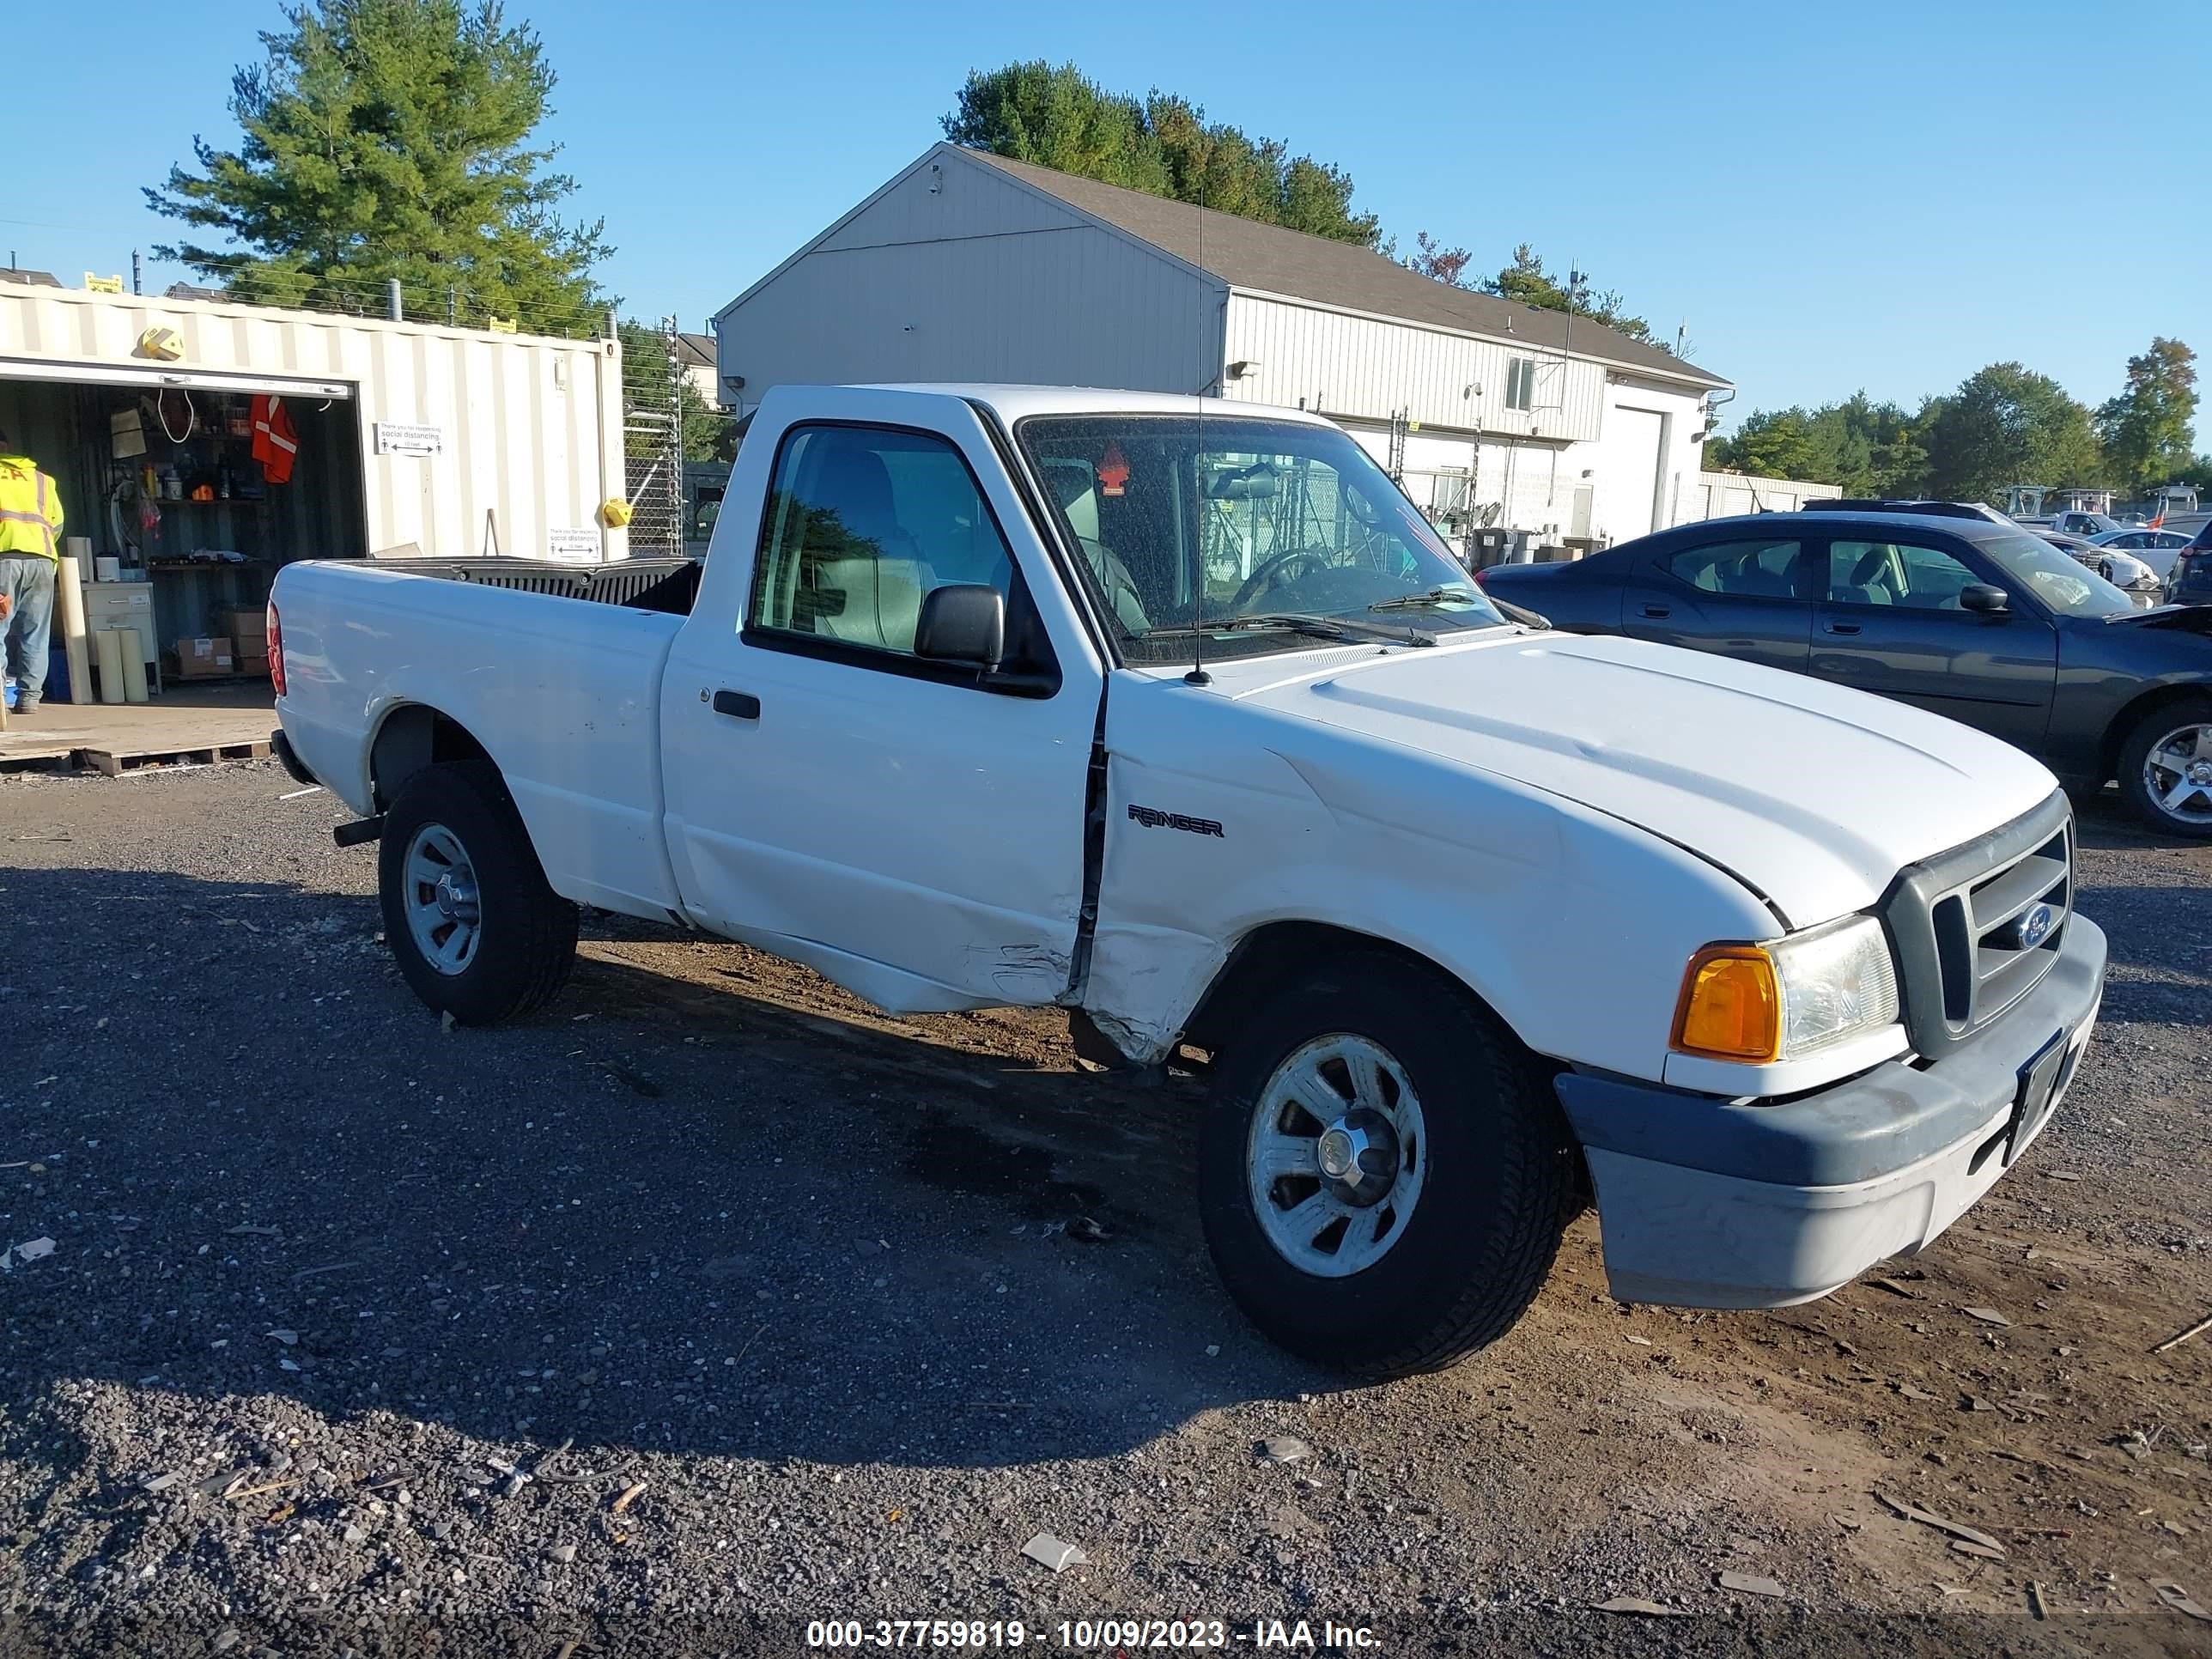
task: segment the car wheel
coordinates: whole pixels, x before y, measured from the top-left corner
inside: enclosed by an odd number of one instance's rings
[[[2212,696],[2197,695],[2166,704],[2139,720],[2121,745],[2118,779],[2124,797],[2142,822],[2162,833],[2202,839],[2212,838]]]
[[[1518,1042],[1462,988],[1438,972],[1381,951],[1352,951],[1274,991],[1225,1046],[1200,1139],[1200,1208],[1210,1248],[1229,1293],[1255,1326],[1285,1349],[1334,1370],[1375,1379],[1443,1368],[1503,1335],[1532,1301],[1550,1269],[1571,1194],[1572,1142],[1545,1075]]]
[[[404,977],[422,1002],[466,1025],[490,1024],[529,1012],[550,1000],[565,982],[574,958],[577,908],[552,891],[497,769],[483,761],[434,764],[413,774],[386,814],[380,848],[380,892],[386,935]]]

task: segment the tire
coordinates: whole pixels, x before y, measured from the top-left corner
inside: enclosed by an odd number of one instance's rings
[[[1458,984],[1436,971],[1380,951],[1352,951],[1317,964],[1258,1001],[1243,1030],[1231,1036],[1200,1133],[1200,1218],[1224,1287],[1252,1322],[1279,1346],[1329,1369],[1375,1380],[1446,1368],[1498,1338],[1516,1322],[1542,1286],[1571,1208],[1572,1139],[1545,1076],[1516,1040]],[[1424,1145],[1396,1146],[1395,1176],[1382,1200],[1352,1208],[1333,1260],[1295,1261],[1278,1242],[1287,1231],[1300,1237],[1311,1226],[1288,1219],[1262,1221],[1261,1203],[1285,1216],[1309,1184],[1326,1196],[1331,1188],[1316,1167],[1276,1182],[1265,1200],[1256,1194],[1254,1170],[1266,1152],[1286,1157],[1291,1150],[1273,1133],[1288,1121],[1302,1127],[1320,1120],[1270,1103],[1287,1079],[1315,1074],[1317,1056],[1348,1042],[1348,1055],[1379,1049],[1383,1094],[1401,1082],[1414,1098],[1410,1120]],[[1344,1252],[1357,1249],[1353,1228],[1364,1212],[1385,1243],[1366,1265],[1347,1271]],[[1333,1073],[1348,1080],[1350,1060],[1317,1062],[1325,1082]],[[1411,1190],[1410,1213],[1395,1214],[1394,1200]],[[1351,1106],[1350,1091],[1330,1082],[1338,1100]],[[1392,1109],[1409,1127],[1401,1091]]]
[[[380,847],[380,895],[386,938],[407,984],[424,1004],[465,1025],[489,1025],[529,1013],[549,1001],[564,984],[574,963],[578,921],[577,908],[552,891],[498,770],[486,761],[432,764],[410,776],[386,814]],[[472,878],[476,917],[473,935],[457,960],[439,965],[416,924],[438,893],[418,878],[432,867]],[[453,946],[453,929],[429,936],[432,949]],[[437,912],[443,920],[466,914],[465,880],[459,904]],[[419,850],[422,858],[411,876],[409,865]]]
[[[2196,694],[2166,703],[2138,720],[2119,747],[2117,781],[2123,798],[2142,823],[2161,834],[2195,839],[2212,839],[2212,695]],[[2159,781],[2166,784],[2165,791],[2155,790],[2148,775],[2154,750],[2164,748],[2175,735],[2193,727],[2198,728],[2197,765],[2206,775],[2203,787],[2172,809],[2161,799],[2182,777],[2168,763],[2158,768]]]

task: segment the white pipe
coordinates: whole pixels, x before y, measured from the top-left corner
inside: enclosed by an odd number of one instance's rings
[[[91,543],[88,538],[70,537],[64,539],[68,550],[60,560],[57,574],[58,597],[65,657],[70,679],[71,702],[78,705],[91,702],[94,694],[91,681],[91,655],[82,587],[83,562],[89,560]]]
[[[137,655],[138,647],[135,631],[104,628],[93,634],[98,665],[100,701],[105,704],[122,704],[125,700],[123,664],[122,635],[126,631],[131,634],[131,654]]]

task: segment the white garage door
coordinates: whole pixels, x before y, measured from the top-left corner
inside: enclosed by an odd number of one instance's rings
[[[1658,412],[1615,405],[1606,411],[1595,477],[1595,530],[1616,543],[1650,532],[1654,526],[1664,417]]]

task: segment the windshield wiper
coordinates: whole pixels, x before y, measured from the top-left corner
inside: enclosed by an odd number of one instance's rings
[[[1149,629],[1145,637],[1150,639],[1205,633],[1280,630],[1336,641],[1376,640],[1419,647],[1436,644],[1435,635],[1419,629],[1364,622],[1358,619],[1313,613],[1246,613],[1208,621],[1199,626],[1183,625]]]
[[[1400,596],[1379,601],[1366,607],[1369,611],[1382,611],[1428,607],[1455,601],[1472,604],[1477,602],[1478,595],[1469,589],[1455,586],[1438,586],[1422,592]]]

